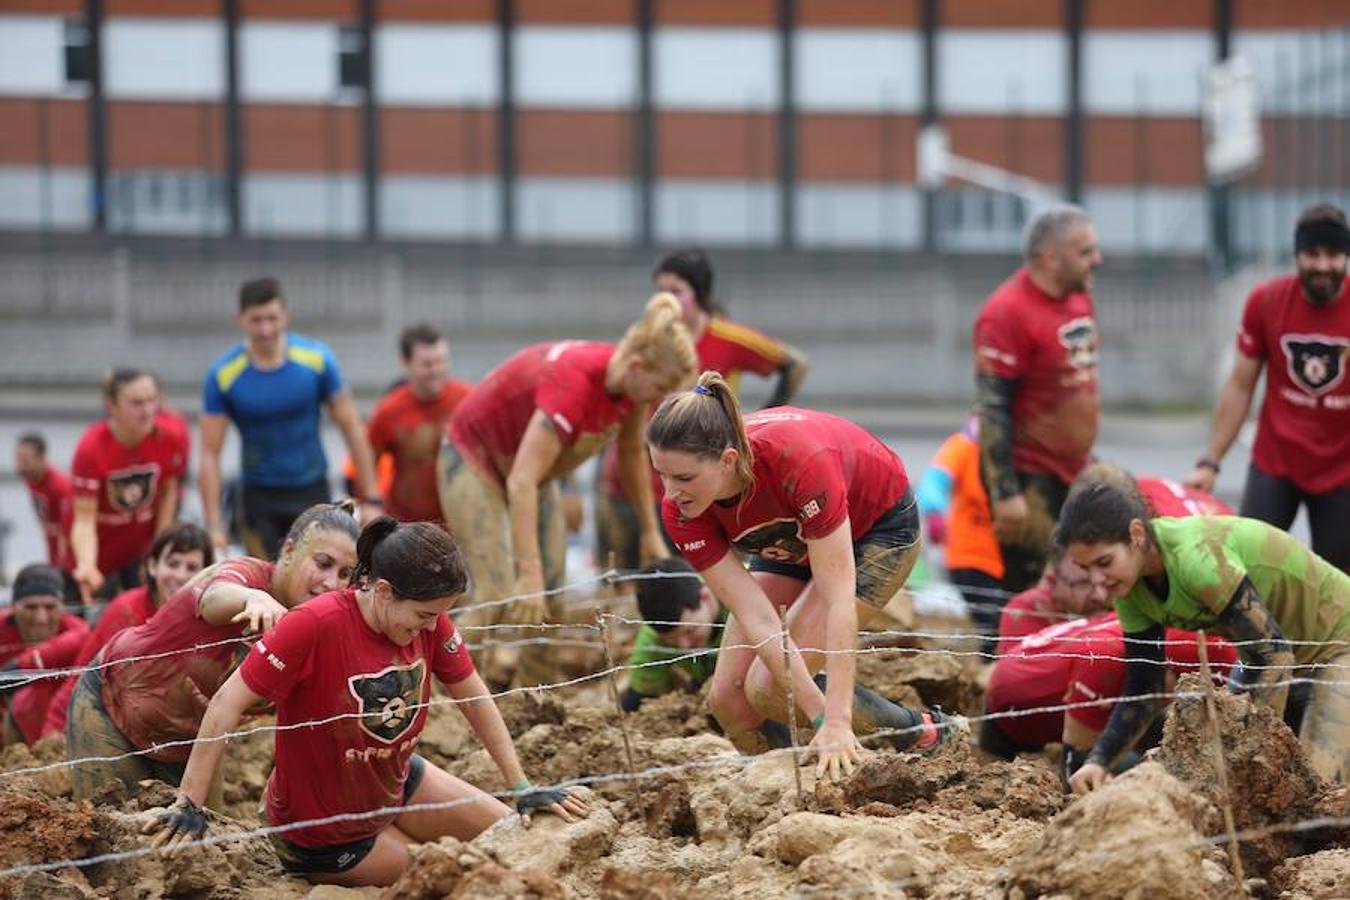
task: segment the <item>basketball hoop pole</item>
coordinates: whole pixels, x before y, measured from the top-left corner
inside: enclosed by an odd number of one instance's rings
[[[923,187],[938,188],[948,179],[964,182],[990,191],[1016,196],[1027,200],[1033,207],[1046,205],[1058,201],[1057,193],[1048,186],[1032,178],[991,165],[951,153],[947,133],[941,125],[933,124],[921,129],[918,136],[918,180]]]

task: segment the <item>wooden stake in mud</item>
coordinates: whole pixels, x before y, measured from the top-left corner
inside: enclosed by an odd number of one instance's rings
[[[786,608],[782,612],[780,642],[783,655],[786,680],[786,694],[792,755],[792,768],[795,782],[797,798],[799,808],[804,809],[805,804],[800,769],[800,758],[797,737],[797,707],[791,667],[791,659],[789,649],[789,634]]]
[[[609,673],[607,680],[610,695],[618,720],[624,748],[627,767],[638,815],[646,814],[640,782],[636,774],[636,768],[626,721],[627,717],[620,704],[620,699],[610,640],[608,615],[598,609],[595,614],[597,623],[601,632],[606,669]]]
[[[1221,808],[1228,840],[1228,849],[1233,873],[1244,895],[1248,895],[1238,844],[1225,758],[1222,743],[1222,732],[1215,700],[1213,681],[1208,659],[1205,630],[1199,630],[1197,635],[1200,670],[1203,682],[1207,724],[1212,731],[1213,745],[1217,777],[1222,799]]]

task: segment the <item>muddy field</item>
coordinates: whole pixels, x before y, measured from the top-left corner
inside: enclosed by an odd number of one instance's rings
[[[811,765],[795,770],[789,752],[746,761],[712,730],[701,696],[678,693],[647,704],[626,722],[635,768],[641,777],[606,778],[629,771],[622,733],[603,684],[505,698],[500,702],[527,770],[537,784],[582,779],[595,805],[590,819],[570,826],[544,815],[528,830],[508,819],[467,844],[450,839],[418,849],[414,866],[390,890],[317,888],[283,874],[266,839],[242,839],[169,857],[156,854],[0,881],[0,896],[27,898],[317,898],[635,898],[716,897],[1147,898],[1350,898],[1350,834],[1344,829],[1271,831],[1271,826],[1350,813],[1350,792],[1325,789],[1308,768],[1287,728],[1241,698],[1220,695],[1219,712],[1237,829],[1262,832],[1240,846],[1245,885],[1235,878],[1225,842],[1213,739],[1200,700],[1180,700],[1169,715],[1162,745],[1149,761],[1085,800],[1068,803],[1052,760],[1040,756],[994,762],[960,741],[927,758],[878,747],[847,782],[816,784]],[[151,808],[171,801],[172,790],[158,785],[132,801],[111,790],[94,805],[71,802],[68,775],[60,771],[0,777],[0,867],[92,857],[145,847],[139,831]],[[982,703],[978,667],[967,659],[909,648],[870,653],[859,658],[859,680],[901,701],[917,699],[976,716]],[[257,808],[270,762],[271,736],[264,733],[231,744],[227,764],[227,813],[213,822],[212,834],[238,834],[258,825]],[[419,749],[427,758],[475,784],[496,790],[499,775],[455,711],[442,705],[433,710]],[[9,749],[0,759],[4,772],[62,758],[60,743]],[[564,669],[585,668],[595,658],[565,660]]]

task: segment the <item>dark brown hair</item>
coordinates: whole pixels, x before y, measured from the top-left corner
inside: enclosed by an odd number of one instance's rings
[[[147,576],[150,561],[159,559],[167,549],[172,553],[189,553],[195,550],[202,553],[203,567],[212,565],[214,561],[214,546],[208,533],[196,524],[177,522],[166,527],[157,534],[143,560],[143,565]],[[157,589],[153,580],[147,577],[145,582],[151,599],[157,602],[162,599],[157,596]]]
[[[158,385],[158,381],[154,375],[146,371],[131,367],[116,367],[106,371],[101,380],[101,387],[104,397],[108,402],[115,403],[122,388],[132,382],[144,377],[148,377]]]
[[[443,335],[431,325],[426,323],[420,323],[404,329],[400,335],[399,344],[401,358],[406,362],[411,359],[414,348],[419,345],[434,345],[444,339]]]
[[[275,277],[266,276],[245,281],[241,286],[239,296],[239,312],[242,313],[253,307],[267,304],[274,300],[281,300],[284,306],[284,300],[279,282]]]
[[[425,601],[463,594],[468,584],[467,568],[457,544],[449,534],[437,525],[427,522],[402,523],[390,516],[380,516],[366,525],[357,540],[357,563],[350,578],[353,586],[368,587],[381,578],[389,583],[397,599]]]

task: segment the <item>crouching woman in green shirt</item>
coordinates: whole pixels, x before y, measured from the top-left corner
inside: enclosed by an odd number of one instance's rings
[[[1151,519],[1140,497],[1119,486],[1095,481],[1075,490],[1062,509],[1056,540],[1076,563],[1089,571],[1092,601],[1113,601],[1125,635],[1128,663],[1124,695],[1142,698],[1117,704],[1101,736],[1070,782],[1076,793],[1089,792],[1107,781],[1110,764],[1142,735],[1160,708],[1160,701],[1146,697],[1164,691],[1164,628],[1209,629],[1237,643],[1257,700],[1283,715],[1290,677],[1313,678],[1312,696],[1300,730],[1300,740],[1314,769],[1329,782],[1345,783],[1350,772],[1350,642],[1350,578],[1281,530],[1258,520],[1221,516]]]

